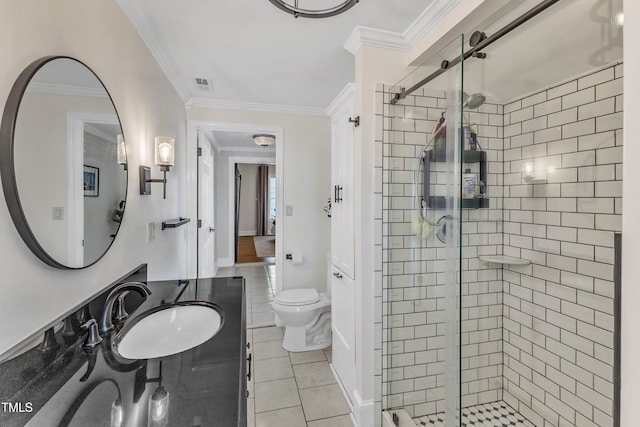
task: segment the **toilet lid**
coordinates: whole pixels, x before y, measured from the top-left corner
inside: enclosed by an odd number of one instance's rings
[[[284,305],[301,305],[312,304],[318,302],[320,298],[318,292],[314,289],[294,289],[290,290],[283,291],[276,295],[275,300],[277,302]]]

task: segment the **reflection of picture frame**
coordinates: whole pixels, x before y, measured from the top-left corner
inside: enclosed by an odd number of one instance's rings
[[[83,174],[83,179],[84,197],[99,197],[99,168],[90,166],[84,165]]]

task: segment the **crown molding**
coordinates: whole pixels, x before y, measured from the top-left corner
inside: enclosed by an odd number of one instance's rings
[[[104,88],[94,88],[78,86],[37,82],[30,82],[25,92],[38,93],[43,93],[73,96],[78,96],[109,99],[109,95]]]
[[[352,31],[343,48],[353,55],[364,45],[396,50],[406,50],[405,41],[401,33],[369,27],[359,26],[359,25]]]
[[[361,26],[357,26],[349,36],[343,48],[354,55],[363,46],[370,46],[401,51],[406,50],[419,40],[422,36],[437,24],[460,0],[434,0],[409,26],[403,33],[386,30]]]
[[[329,105],[325,110],[326,114],[330,116],[334,114],[336,110],[340,107],[347,98],[355,93],[355,83],[348,83],[339,93]]]
[[[95,127],[90,124],[86,123],[84,125],[84,130],[90,134],[108,141],[112,141],[114,136]]]
[[[217,109],[247,110],[254,111],[271,112],[288,114],[311,115],[327,116],[323,108],[313,107],[297,106],[274,104],[266,104],[250,102],[224,100],[204,98],[191,98],[187,103],[189,109],[195,107]]]
[[[184,83],[174,66],[172,61],[166,56],[153,30],[147,23],[144,17],[147,13],[143,9],[142,2],[126,0],[117,0],[118,4],[130,21],[146,45],[175,90],[184,103],[190,96],[190,92]]]

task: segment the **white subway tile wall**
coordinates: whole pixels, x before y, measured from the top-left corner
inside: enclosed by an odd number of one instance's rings
[[[607,427],[613,425],[613,234],[620,229],[621,214],[615,207],[621,203],[621,177],[615,170],[622,167],[621,108],[618,104],[622,91],[622,78],[615,75],[613,66],[515,102],[507,115],[519,117],[523,109],[518,105],[533,104],[534,111],[541,111],[540,118],[546,117],[548,127],[561,126],[560,131],[547,131],[552,137],[534,141],[535,150],[520,143],[524,134],[516,132],[504,138],[505,153],[511,153],[505,166],[515,175],[505,182],[504,252],[532,260],[532,267],[504,267],[504,400],[538,426],[583,425]],[[534,162],[536,170],[546,177],[546,181],[527,184],[521,176],[521,163]],[[538,225],[533,244],[534,259],[523,251],[522,237],[531,224]],[[533,205],[526,206],[532,193],[545,205],[544,212],[536,211]],[[560,184],[560,194],[555,193],[556,184]],[[549,105],[560,107],[554,113]]]
[[[478,139],[488,158],[487,196],[490,200],[490,209],[463,210],[461,219],[462,259],[461,313],[462,407],[504,400],[536,426],[581,425],[612,426],[613,401],[613,234],[621,229],[622,111],[622,77],[617,64],[504,105],[485,104],[467,117],[477,125]],[[444,411],[445,319],[444,303],[446,276],[445,247],[432,234],[424,242],[413,235],[412,221],[416,219],[414,174],[422,148],[430,136],[446,103],[445,92],[422,89],[395,105],[389,105],[393,87],[377,85],[377,104],[382,148],[376,150],[376,197],[382,197],[383,214],[373,214],[382,237],[375,242],[382,255],[376,262],[376,300],[382,307],[382,317],[376,319],[376,336],[383,337],[375,350],[383,363],[376,365],[376,376],[383,398],[375,403],[381,408],[403,407],[415,418]],[[479,261],[477,256],[502,254],[531,260],[527,266],[500,266]],[[432,162],[431,194],[445,195],[446,165]],[[525,180],[522,173],[526,161],[534,165],[536,180]],[[437,221],[446,211],[429,210],[429,219]]]
[[[379,225],[382,229],[382,263],[378,272],[382,278],[382,338],[382,408],[402,407],[415,417],[444,411],[445,333],[445,319],[454,315],[444,310],[446,279],[445,246],[432,233],[424,242],[414,235],[412,223],[418,215],[415,209],[415,173],[424,144],[429,140],[446,104],[445,92],[419,90],[396,105],[389,105],[390,92],[383,93],[382,100],[387,100],[385,106],[378,105],[378,112],[392,115],[382,120],[385,138],[381,164],[383,212]],[[502,282],[501,269],[478,260],[478,255],[502,254],[502,211],[503,109],[500,105],[484,104],[477,110],[466,114],[469,121],[475,123],[480,145],[488,156],[487,194],[492,208],[480,210],[465,210],[461,225],[463,274],[461,323],[462,385],[464,406],[494,402],[502,399]],[[446,196],[446,164],[431,162],[431,190],[434,195]],[[434,223],[447,212],[429,209],[428,218]],[[474,173],[479,174],[478,163],[465,165]],[[529,112],[521,113],[522,119],[531,118],[534,110],[530,107]],[[422,183],[423,175],[417,175],[417,182]]]

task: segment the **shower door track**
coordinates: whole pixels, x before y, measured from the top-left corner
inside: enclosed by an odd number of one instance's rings
[[[394,98],[390,100],[390,104],[395,104],[440,75],[444,73],[453,66],[471,57],[480,56],[480,51],[498,40],[559,1],[561,0],[545,0],[540,3],[511,22],[499,30],[494,34],[481,40],[476,44],[471,49],[459,56],[447,61],[447,60],[442,61],[440,68],[417,83],[407,89],[402,89],[400,93],[395,94]]]

